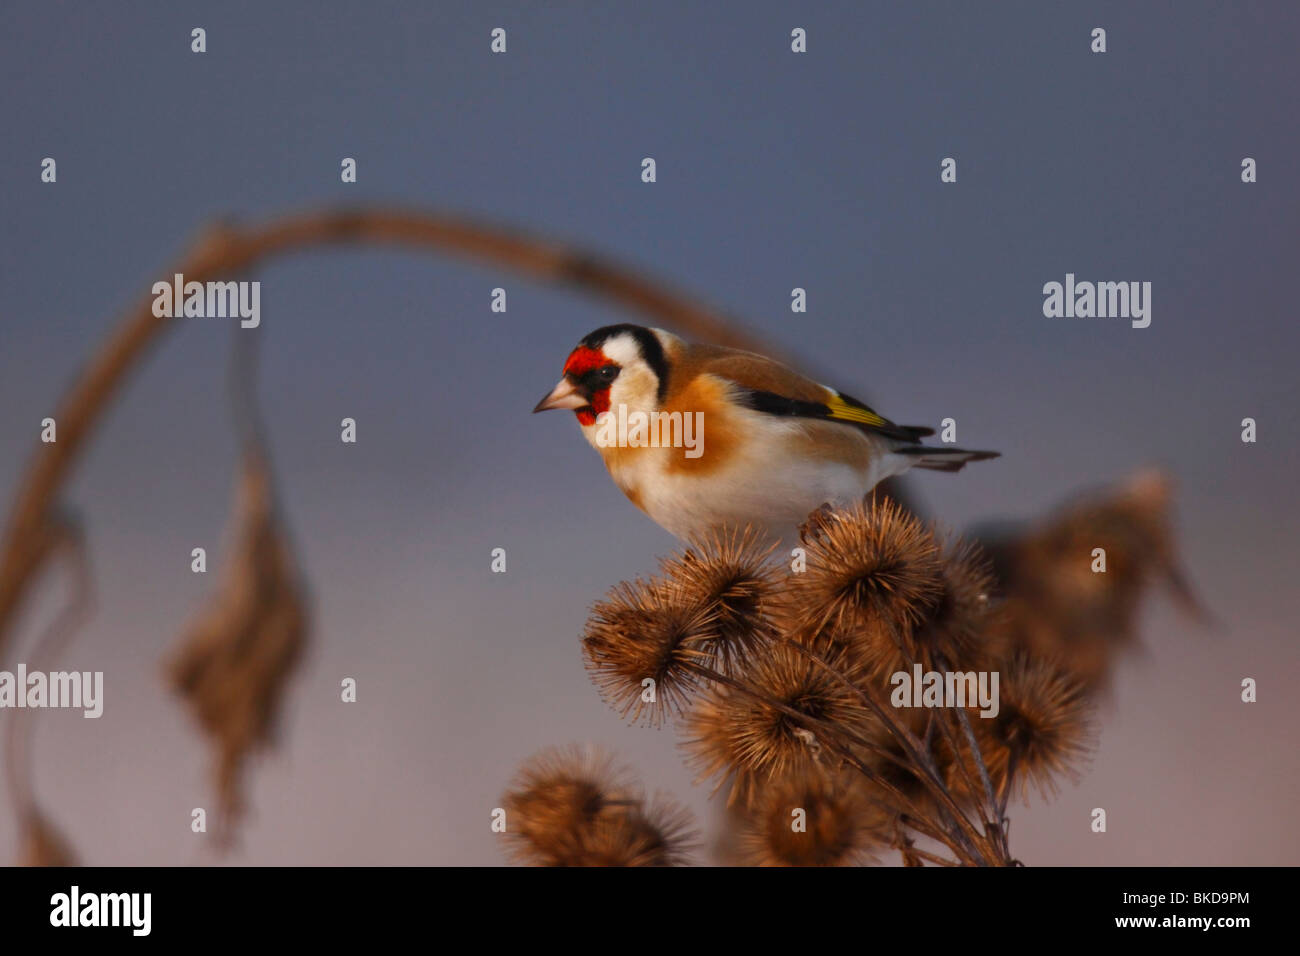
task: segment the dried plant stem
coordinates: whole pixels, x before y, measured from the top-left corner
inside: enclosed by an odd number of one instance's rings
[[[448,253],[495,264],[537,279],[582,288],[691,336],[738,348],[774,352],[770,346],[741,331],[739,325],[718,312],[589,254],[548,241],[451,217],[398,209],[343,209],[282,218],[260,228],[243,230],[222,224],[202,236],[190,254],[165,273],[182,273],[188,282],[227,279],[276,256],[332,244],[399,245]],[[43,539],[53,505],[89,435],[132,368],[175,320],[153,315],[152,296],[142,298],[95,355],[57,408],[58,442],[41,443],[20,483],[8,519],[0,561],[0,662],[20,606],[47,555]]]
[[[966,716],[959,711],[954,718],[948,708],[944,708],[939,714],[935,723],[940,729],[952,753],[957,754],[961,752],[957,739],[957,734],[950,722],[962,722]],[[992,844],[996,847],[997,855],[1006,862],[1010,861],[1009,851],[999,837],[988,835],[988,818],[996,804],[992,803],[985,807],[978,807],[986,834]],[[982,793],[981,787],[968,766],[963,761],[958,761],[959,770],[973,794]],[[976,758],[982,765],[982,758],[978,754],[977,745],[971,744],[976,747]],[[951,793],[946,784],[941,783],[946,793]],[[927,746],[926,753],[932,752]]]
[[[935,724],[939,727],[954,756],[961,753],[955,733],[947,718],[951,716],[961,730],[972,753],[979,780],[972,773],[970,766],[964,760],[957,760],[957,765],[972,793],[983,793],[987,805],[980,808],[986,835],[991,827],[997,827],[996,835],[990,834],[989,838],[997,847],[999,856],[1010,862],[1011,858],[1005,835],[1005,806],[1000,806],[995,796],[986,765],[964,708],[943,708],[938,715],[938,719],[927,722],[926,739],[920,744],[925,753],[930,754],[930,735]],[[942,657],[934,662],[941,671],[950,667]]]
[[[982,782],[986,797],[990,808],[996,808],[997,804],[992,783],[972,728],[964,708],[955,708],[959,722],[968,743],[972,750],[972,755]],[[940,670],[950,670],[951,666],[943,657],[937,659]]]
[[[985,822],[986,830],[992,827],[996,836],[991,837],[999,844],[1000,851],[1009,857],[1004,828],[1005,820],[1000,810],[986,765],[964,708],[955,708],[956,718],[963,731],[971,751],[974,763],[982,780],[988,813]]]
[[[944,708],[936,712],[931,710],[930,718],[927,722],[925,736],[919,743],[920,749],[927,754],[932,753],[932,741],[934,728],[938,726],[953,754],[961,752],[953,729],[947,720],[948,708]],[[981,785],[972,774],[968,765],[962,761],[958,761],[958,767],[971,793],[981,792]],[[917,662],[905,651],[902,656],[909,667]],[[923,668],[928,671],[933,669],[928,660],[922,660]],[[982,757],[975,747],[976,757],[983,769]],[[935,664],[942,671],[946,665],[939,659]],[[991,801],[990,807],[995,806]],[[984,774],[987,780],[986,770]]]
[[[926,861],[939,866],[951,867],[956,865],[953,861],[916,848],[909,839],[906,843],[895,844],[895,848],[899,850],[905,861],[910,857]]]
[[[937,720],[932,719],[927,722],[925,738],[920,743],[921,750],[928,755],[931,751],[931,735],[936,725],[940,728],[953,754],[958,755],[961,751],[953,729],[946,718],[955,710],[955,719],[962,731],[971,750],[980,780],[974,777],[968,764],[961,760],[957,760],[957,766],[972,794],[983,792],[988,806],[981,808],[986,832],[993,823],[986,818],[996,816],[999,835],[990,837],[998,846],[999,854],[1009,861],[1010,857],[1003,827],[1005,815],[1004,808],[999,808],[982,754],[963,708],[944,708],[939,712]],[[943,656],[935,657],[933,669],[922,654],[924,669],[950,670],[951,666]],[[909,666],[916,663],[910,654],[903,652],[904,659]]]
[[[978,832],[957,804],[940,776],[927,747],[923,747],[911,730],[901,723],[870,694],[866,693],[810,648],[788,638],[779,638],[780,642],[797,650],[824,670],[858,697],[886,727],[902,748],[911,763],[905,765],[923,771],[922,780],[944,810],[967,836],[973,839],[983,852],[987,862],[996,865],[1008,865],[1012,860],[1000,842]]]
[[[61,520],[52,526],[50,553],[66,560],[70,573],[71,597],[33,646],[30,669],[34,671],[47,670],[61,655],[91,611],[94,603],[93,581],[81,531],[73,522]],[[11,715],[6,730],[4,748],[7,787],[19,820],[29,819],[36,810],[36,804],[30,754],[31,710],[20,710]]]
[[[1006,812],[1010,797],[1013,791],[1013,784],[1017,767],[1018,755],[1013,752],[1009,757],[1007,770],[1002,786],[1002,791],[998,804],[998,818],[1005,828],[1010,826],[1006,816]]]
[[[740,681],[696,663],[685,663],[685,667],[706,679],[726,686],[760,701],[787,716],[806,729],[817,733],[836,753],[870,781],[892,796],[898,802],[895,806],[872,798],[875,802],[893,812],[901,804],[921,819],[924,815],[911,799],[862,761],[840,737],[883,756],[890,756],[876,745],[843,728],[806,714]],[[958,829],[951,831],[922,824],[920,819],[909,818],[909,825],[931,838],[943,843],[965,862],[974,865],[987,865],[996,858],[980,850],[980,845],[986,842],[958,809]]]

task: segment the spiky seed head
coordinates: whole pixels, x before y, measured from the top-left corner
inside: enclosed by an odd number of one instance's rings
[[[1083,680],[1056,661],[1016,651],[999,668],[999,709],[996,717],[980,717],[976,708],[969,719],[996,793],[1009,785],[1023,797],[1033,786],[1045,797],[1056,793],[1059,777],[1075,779],[1093,747],[1093,704]],[[969,785],[955,764],[949,771],[949,782],[955,791],[969,790]],[[961,757],[969,764],[971,758],[967,749]]]
[[[876,851],[884,845],[889,818],[864,798],[861,787],[851,775],[817,770],[796,777],[777,780],[762,788],[753,808],[741,823],[737,847],[740,863],[753,866],[849,866],[864,865],[874,860]]]
[[[766,539],[755,528],[719,528],[694,540],[685,551],[662,562],[661,573],[665,582],[678,590],[684,604],[699,606],[709,624],[701,647],[710,653],[710,664],[725,673],[733,672],[742,661],[771,640],[773,631],[772,614],[777,594],[775,571],[768,560],[776,544]]]
[[[694,837],[689,831],[690,816],[665,797],[647,801],[629,772],[617,766],[609,755],[588,746],[544,749],[520,767],[501,803],[506,813],[506,831],[510,855],[523,864],[543,866],[658,866],[681,865]]]
[[[930,668],[940,659],[959,670],[979,657],[986,623],[991,610],[994,585],[990,561],[975,542],[958,540],[946,542],[941,551],[942,568],[937,597],[918,626],[909,633],[905,643],[912,659]]]
[[[710,645],[716,630],[713,609],[702,607],[671,584],[639,580],[617,584],[605,599],[593,606],[582,641],[586,667],[605,700],[626,718],[656,725],[680,713],[698,686],[700,677],[687,665],[708,663],[715,648]]]
[[[807,571],[791,576],[788,592],[789,615],[802,622],[801,631],[851,645],[860,663],[881,675],[894,669],[904,641],[934,605],[941,593],[943,568],[940,551],[931,531],[892,500],[860,502],[847,509],[816,512],[816,533],[805,536]]]
[[[730,800],[749,806],[762,784],[811,772],[824,762],[833,765],[841,760],[821,739],[828,730],[842,739],[844,731],[859,735],[867,733],[874,718],[852,689],[795,649],[776,643],[751,658],[737,678],[741,688],[717,682],[701,695],[688,716],[688,730],[683,744],[701,777],[715,777],[719,786],[731,778]],[[836,671],[856,676],[848,660],[827,660]],[[790,715],[783,708],[827,724],[821,731]]]

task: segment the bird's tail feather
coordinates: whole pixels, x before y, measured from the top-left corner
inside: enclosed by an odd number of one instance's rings
[[[968,462],[986,460],[999,457],[1001,453],[990,451],[974,451],[955,448],[948,448],[914,445],[893,448],[893,453],[915,458],[914,467],[947,472],[960,471]]]

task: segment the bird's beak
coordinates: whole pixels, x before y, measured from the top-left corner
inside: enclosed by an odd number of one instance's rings
[[[561,380],[550,393],[545,396],[533,409],[534,413],[547,410],[558,409],[577,409],[586,406],[590,403],[588,398],[584,395],[567,378]]]

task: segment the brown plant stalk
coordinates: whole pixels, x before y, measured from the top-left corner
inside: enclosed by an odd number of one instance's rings
[[[702,677],[759,700],[815,734],[866,779],[887,792],[900,804],[916,811],[918,824],[925,816],[908,797],[870,768],[852,749],[854,745],[877,751],[878,746],[845,729],[799,711],[737,679],[692,662],[682,665]],[[936,827],[922,824],[925,835],[944,843],[964,862],[974,865],[997,865],[997,858],[993,846],[975,829],[961,812],[942,783],[935,778],[936,790],[953,816],[956,827]],[[841,677],[832,667],[829,672]]]
[[[242,275],[276,257],[328,245],[388,245],[421,248],[498,265],[535,279],[582,289],[693,337],[733,347],[773,351],[720,313],[603,259],[555,242],[451,216],[393,208],[324,210],[286,217],[252,229],[222,223],[201,235],[190,252],[164,274],[182,273],[188,281],[203,282]],[[56,513],[60,493],[89,438],[131,372],[171,326],[173,319],[154,315],[152,296],[143,297],[121,320],[60,401],[54,416],[59,429],[57,442],[40,443],[19,482],[0,542],[0,660],[2,664],[24,603],[61,534]],[[242,429],[247,453],[249,433]]]
[[[75,857],[70,847],[41,811],[36,797],[31,754],[32,711],[18,710],[9,718],[4,743],[6,779],[11,800],[22,831],[19,861],[21,865],[73,865]],[[35,643],[31,655],[32,671],[48,670],[72,640],[93,609],[94,589],[82,530],[77,522],[62,516],[51,528],[50,554],[63,560],[68,568],[71,592],[68,600]]]
[[[903,747],[908,761],[899,761],[891,754],[885,754],[904,767],[924,770],[922,782],[967,837],[975,839],[984,857],[981,862],[993,865],[1007,865],[1012,862],[1001,829],[995,831],[1000,835],[995,837],[987,829],[981,840],[941,778],[927,747],[872,694],[854,684],[836,668],[811,649],[787,638],[780,638],[781,643],[794,649],[808,658],[861,699],[889,731],[891,737]],[[987,780],[987,773],[977,745],[973,752],[973,757]],[[944,708],[937,714],[941,727],[949,709]],[[990,806],[997,807],[990,788],[989,796]],[[832,728],[833,732],[842,732],[841,728]],[[958,718],[965,718],[959,711]]]
[[[499,265],[535,279],[580,288],[690,335],[723,345],[754,350],[773,350],[722,314],[604,260],[565,245],[448,216],[397,209],[337,209],[286,217],[257,228],[243,229],[224,223],[202,235],[190,253],[164,273],[182,273],[188,282],[227,279],[282,255],[329,245],[393,245],[427,249]],[[129,373],[174,321],[153,314],[153,296],[145,296],[126,315],[63,398],[54,416],[59,425],[58,442],[41,443],[20,483],[9,514],[0,555],[0,661],[4,654],[17,611],[47,553],[45,532],[58,495],[86,441]]]

